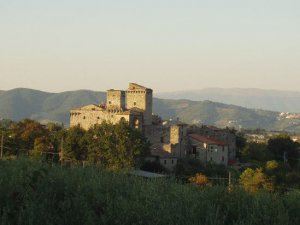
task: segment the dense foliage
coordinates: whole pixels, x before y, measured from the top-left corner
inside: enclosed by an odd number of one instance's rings
[[[300,223],[300,192],[290,192],[283,195],[264,193],[249,194],[242,191],[236,191],[229,193],[226,189],[214,187],[206,188],[201,188],[191,185],[181,185],[172,180],[147,180],[118,173],[106,172],[96,168],[71,168],[51,167],[31,161],[0,161],[0,224],[36,225],[45,224],[50,225],[54,224],[81,225],[86,224],[127,225],[138,224],[145,225],[162,224],[188,225],[192,224],[215,225],[294,225]]]
[[[44,125],[32,120],[27,119],[16,123],[11,123],[8,127],[4,128],[4,156],[7,157],[24,155],[42,160],[56,162],[60,161],[74,164],[83,162],[87,162],[91,164],[96,164],[107,169],[113,170],[117,170],[125,168],[131,168],[142,163],[143,159],[149,155],[149,150],[150,144],[144,136],[139,130],[133,129],[125,122],[121,122],[115,125],[105,122],[99,125],[97,125],[86,131],[79,127],[73,127],[69,129],[65,129],[61,126],[51,123]]]

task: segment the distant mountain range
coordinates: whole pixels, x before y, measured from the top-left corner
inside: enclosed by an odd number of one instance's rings
[[[300,118],[298,114],[284,114],[274,111],[251,109],[238,106],[212,102],[211,101],[173,100],[153,98],[153,112],[159,115],[165,119],[178,118],[187,123],[214,125],[219,127],[234,126],[238,128],[260,128],[274,130],[283,130],[300,132]],[[84,90],[73,91],[58,93],[51,93],[28,89],[19,88],[7,91],[0,91],[0,117],[15,120],[20,120],[26,118],[31,118],[43,122],[52,121],[61,122],[67,125],[69,124],[69,111],[70,109],[94,103],[99,104],[106,101],[105,92],[99,92]],[[278,103],[278,105],[283,105],[283,103]]]
[[[160,93],[155,96],[157,97],[167,99],[187,99],[191,100],[198,101],[208,100],[216,102],[221,102],[227,104],[231,104],[249,108],[262,109],[274,111],[287,112],[300,112],[300,92],[284,91],[273,90],[253,89],[248,89],[232,88],[228,89],[218,88],[206,88],[206,89],[191,91],[181,91],[165,93]]]

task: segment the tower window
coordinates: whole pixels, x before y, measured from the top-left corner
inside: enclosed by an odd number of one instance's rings
[[[196,146],[192,146],[192,154],[195,154],[196,156],[197,152],[197,147]]]

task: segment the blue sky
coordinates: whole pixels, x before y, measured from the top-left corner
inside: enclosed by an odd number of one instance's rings
[[[181,0],[109,0],[22,0],[0,0],[0,89],[6,90],[18,87],[25,87],[55,92],[67,90],[81,89],[104,90],[110,88],[125,88],[128,82],[137,82],[150,87],[159,92],[164,91],[195,89],[210,87],[252,87],[270,89],[299,90],[300,76],[300,1],[279,0]]]

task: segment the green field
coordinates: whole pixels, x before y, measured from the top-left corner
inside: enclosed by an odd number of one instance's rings
[[[187,225],[192,224],[215,225],[270,225],[274,224],[283,225],[293,225],[300,224],[300,193],[296,191],[284,194],[277,194],[263,193],[249,194],[242,191],[235,191],[229,194],[226,189],[218,187],[204,188],[181,184],[172,179],[165,179],[149,180],[142,178],[133,177],[120,173],[110,173],[97,168],[62,168],[58,166],[50,167],[46,164],[42,164],[34,161],[24,160],[14,160],[10,161],[0,161],[0,224],[9,224],[47,225],[54,224],[114,224],[131,225],[135,224],[148,225],[173,225],[180,224]]]

